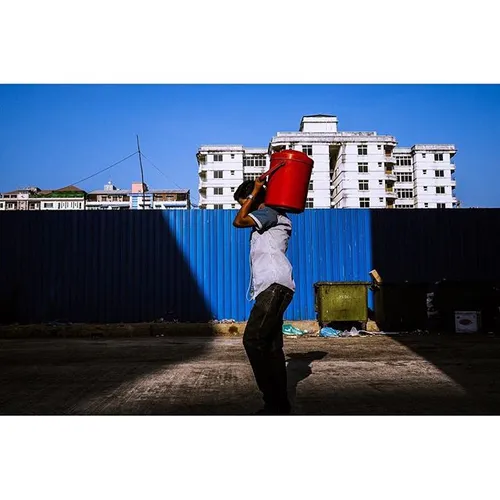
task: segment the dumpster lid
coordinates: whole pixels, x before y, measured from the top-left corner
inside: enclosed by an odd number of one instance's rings
[[[367,286],[371,285],[371,282],[367,281],[338,281],[334,282],[328,281],[323,281],[319,282],[314,282],[314,287],[324,286],[341,285],[367,285]]]

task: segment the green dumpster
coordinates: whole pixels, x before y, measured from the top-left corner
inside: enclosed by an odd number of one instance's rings
[[[315,306],[318,322],[322,325],[334,322],[357,322],[366,323],[368,319],[368,294],[369,282],[318,282],[314,283],[315,297]]]

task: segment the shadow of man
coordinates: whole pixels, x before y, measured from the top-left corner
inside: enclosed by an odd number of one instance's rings
[[[322,359],[328,354],[322,351],[312,351],[307,353],[289,353],[287,361],[287,379],[289,399],[293,408],[295,405],[296,395],[298,383],[310,376],[312,373],[312,362]]]

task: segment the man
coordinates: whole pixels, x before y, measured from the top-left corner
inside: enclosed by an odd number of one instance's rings
[[[251,281],[251,298],[255,300],[244,334],[243,343],[258,386],[263,395],[264,407],[258,414],[289,414],[291,409],[287,393],[287,379],[282,330],[284,313],[292,300],[295,289],[292,273],[292,267],[286,256],[288,244],[292,229],[291,221],[284,212],[265,206],[264,201],[265,196],[264,183],[258,180],[244,182],[235,190],[234,199],[242,206],[232,224],[238,228],[252,228],[250,243]]]

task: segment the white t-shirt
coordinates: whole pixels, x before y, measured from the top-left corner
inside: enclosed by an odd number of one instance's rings
[[[276,283],[295,291],[295,284],[293,279],[292,266],[286,255],[288,244],[292,231],[292,224],[288,217],[270,207],[265,207],[248,214],[257,222],[251,233],[250,244],[251,286],[251,298],[254,299],[272,284]]]

